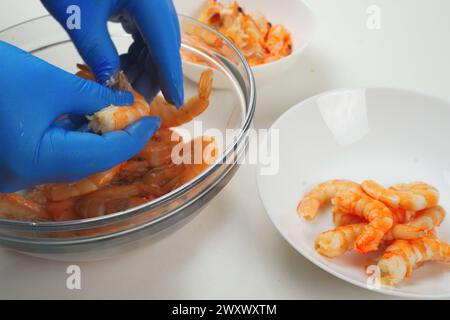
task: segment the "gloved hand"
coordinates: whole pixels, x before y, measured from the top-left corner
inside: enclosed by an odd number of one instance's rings
[[[133,103],[133,95],[126,91],[114,91],[97,83],[80,78],[55,67],[7,43],[0,42],[0,59],[2,67],[0,76],[0,193],[9,193],[38,184],[49,182],[66,182],[80,179],[94,173],[104,171],[130,158],[140,151],[160,125],[159,118],[147,117],[129,127],[125,130],[109,133],[102,136],[86,132],[71,131],[74,127],[74,121],[54,120],[65,114],[82,115],[91,114],[108,105],[128,105]]]
[[[138,91],[150,101],[160,89],[167,100],[179,107],[183,104],[184,96],[180,52],[181,40],[178,19],[173,4],[171,0],[41,0],[45,7],[58,21],[68,33],[87,65],[91,67],[99,83],[105,84],[122,68],[133,86]],[[121,22],[125,30],[133,35],[134,42],[130,47],[128,53],[120,58],[107,30],[107,21],[110,19]],[[68,13],[68,7],[76,4],[80,9],[80,29],[69,29],[67,22],[72,13]]]

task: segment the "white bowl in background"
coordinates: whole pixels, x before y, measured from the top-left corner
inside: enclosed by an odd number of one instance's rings
[[[255,12],[263,14],[274,24],[280,23],[287,27],[291,32],[293,40],[293,50],[292,54],[277,61],[252,67],[257,86],[262,86],[274,79],[278,77],[292,67],[293,64],[298,61],[301,54],[312,40],[316,29],[316,19],[313,13],[310,9],[303,1],[299,0],[238,0],[238,2],[247,12]],[[173,0],[178,13],[195,18],[199,18],[198,17],[207,0]],[[195,71],[195,67],[190,63],[184,63],[185,71],[185,76],[193,73],[192,78],[197,79],[201,71]],[[232,0],[217,0],[228,4]],[[216,86],[221,84],[216,82]]]
[[[296,207],[301,198],[316,184],[331,179],[349,179],[359,182],[365,179],[373,179],[385,185],[390,185],[401,182],[424,181],[437,187],[441,193],[440,204],[450,211],[450,150],[448,146],[450,139],[450,103],[430,96],[405,90],[375,88],[355,90],[340,90],[324,93],[303,101],[283,114],[270,128],[274,132],[279,129],[279,156],[266,166],[260,166],[257,178],[259,193],[268,215],[281,234],[298,252],[324,270],[355,285],[387,294],[420,298],[450,298],[450,266],[431,261],[413,272],[412,276],[395,287],[370,288],[366,280],[370,280],[363,267],[374,263],[379,254],[362,255],[350,253],[335,259],[328,259],[315,252],[314,239],[319,233],[334,228],[331,215],[331,207],[323,211],[315,221],[308,222],[297,216]],[[439,239],[450,242],[450,217],[446,218],[438,230]],[[269,167],[279,167],[278,173],[273,175],[261,174]]]

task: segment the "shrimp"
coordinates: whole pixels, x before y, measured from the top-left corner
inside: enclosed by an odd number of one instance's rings
[[[173,148],[177,145],[183,142],[183,140],[181,136],[175,132],[169,129],[159,129],[155,134],[141,151],[134,159],[143,159],[147,162],[149,167],[154,168],[162,166],[171,163],[171,157]]]
[[[125,107],[111,105],[99,111],[89,118],[89,128],[93,131],[99,133],[106,133],[112,131],[122,130],[131,124],[146,116],[150,115],[150,107],[145,98],[132,88],[123,72],[120,72],[117,85],[113,86],[114,89],[126,90],[131,92],[134,97],[134,101],[133,105]]]
[[[209,105],[209,99],[212,91],[213,73],[210,68],[202,73],[199,82],[198,91],[198,95],[191,98],[178,110],[175,106],[169,103],[161,96],[157,96],[150,105],[150,110],[148,115],[153,116],[157,116],[161,118],[161,127],[164,128],[176,127],[184,124],[192,120],[204,112]]]
[[[322,233],[318,235],[315,241],[315,246],[318,253],[330,258],[334,258],[343,254],[353,249],[358,238],[366,229],[368,223],[356,223],[354,224],[342,225],[334,229]],[[383,241],[386,242],[399,239],[405,240],[422,238],[432,233],[435,227],[439,226],[443,219],[443,216],[440,209],[429,209],[429,211],[421,213],[421,216],[418,217],[406,224],[397,224],[383,237]],[[431,224],[428,221],[428,216],[436,217]],[[423,230],[428,228],[428,233]]]
[[[333,212],[333,222],[336,227],[344,226],[346,225],[357,224],[365,222],[365,220],[361,217],[350,214],[345,213],[341,211],[337,207],[333,207],[332,214]]]
[[[440,206],[436,206],[436,207],[424,210],[417,213],[415,218],[409,222],[405,224],[399,224],[394,227],[393,230],[396,239],[409,239],[405,235],[410,234],[410,228],[415,228],[418,230],[425,230],[431,232],[442,223],[446,215],[446,211]]]
[[[346,190],[356,192],[362,192],[360,185],[354,182],[347,180],[332,180],[320,184],[307,194],[299,204],[297,208],[297,213],[302,216],[307,220],[313,220],[316,216],[320,207],[321,206],[328,202],[340,191]]]
[[[45,207],[29,199],[27,199],[17,194],[0,194],[0,217],[5,218],[19,220],[31,221],[38,220],[50,220],[51,218],[47,211],[46,211]]]
[[[381,280],[383,284],[389,285],[393,285],[397,284],[412,274],[412,270],[420,266],[427,261],[435,261],[450,262],[450,245],[433,238],[426,238],[411,240],[398,240],[391,244],[385,251],[378,262],[378,266],[381,272]]]
[[[105,215],[119,211],[116,204],[120,201],[132,198],[137,198],[145,197],[147,192],[145,188],[140,184],[131,184],[133,185],[115,186],[110,186],[90,194],[79,199],[75,204],[75,213],[82,218],[91,218]],[[123,206],[121,206],[122,210]]]
[[[77,200],[77,198],[71,198],[66,200],[57,202],[48,202],[46,207],[48,211],[51,216],[53,221],[66,221],[75,220],[79,219],[75,212],[75,203]]]
[[[361,193],[347,191],[343,191],[338,193],[332,201],[335,206],[344,213],[356,215],[364,218],[369,222],[365,230],[355,241],[355,250],[360,253],[366,253],[377,250],[384,237],[394,225],[395,217],[392,211],[382,203],[367,196]]]
[[[147,173],[149,169],[147,161],[141,160],[129,160],[122,165],[122,167],[110,184],[117,185],[131,184],[138,180]]]
[[[439,193],[437,189],[423,182],[418,182],[407,184],[400,184],[388,189],[386,189],[374,181],[367,180],[362,183],[363,190],[372,197],[380,201],[393,208],[398,209],[396,208],[407,210],[418,211],[431,208],[437,205],[439,198]]]
[[[101,187],[110,183],[123,166],[123,164],[121,164],[107,171],[100,173],[95,174],[91,176],[76,182],[68,183],[52,184],[41,186],[43,192],[50,201],[61,201],[66,200],[70,198],[77,197],[96,191],[101,188]]]
[[[339,227],[335,229],[320,233],[315,240],[315,248],[318,253],[322,255],[330,258],[334,258],[340,256],[354,248],[354,244],[357,238],[366,230],[367,224],[364,223],[360,224],[352,224],[344,226]]]
[[[161,195],[165,193],[170,192],[169,188],[164,187],[169,183],[178,177],[184,172],[185,168],[183,165],[177,165],[171,164],[166,166],[154,169],[150,171],[143,177],[142,181],[145,185],[150,186],[158,186],[160,189]]]
[[[209,25],[215,28],[220,28],[221,26],[221,12],[223,9],[223,5],[217,1],[215,0],[208,0],[208,2],[205,6],[200,15],[198,19],[199,21]]]

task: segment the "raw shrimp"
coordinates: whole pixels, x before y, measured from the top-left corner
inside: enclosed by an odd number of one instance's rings
[[[149,169],[147,161],[143,160],[129,160],[123,164],[120,170],[111,182],[114,185],[118,185],[131,184],[138,180],[142,177],[147,173]]]
[[[209,99],[211,94],[213,78],[212,77],[213,73],[211,69],[208,69],[201,74],[198,87],[198,94],[190,99],[178,110],[175,106],[169,103],[161,96],[157,96],[150,105],[150,109],[149,116],[158,116],[161,120],[161,127],[164,128],[177,127],[190,121],[205,111],[209,105]]]
[[[156,194],[157,197],[173,190],[176,186],[181,185],[179,179],[179,178],[186,169],[183,165],[177,165],[171,164],[166,166],[153,169],[150,171],[143,177],[142,181],[145,185],[150,186],[157,186],[159,191],[162,194]],[[168,186],[166,185],[171,184]]]
[[[354,182],[347,180],[332,180],[320,184],[307,194],[299,204],[297,208],[298,214],[302,216],[307,220],[313,220],[316,216],[320,207],[331,200],[339,191],[344,191],[344,190],[356,192],[362,192],[360,185]]]
[[[384,203],[393,208],[398,209],[396,208],[407,210],[418,211],[431,208],[437,205],[439,198],[439,193],[437,189],[423,182],[418,182],[406,184],[400,184],[388,189],[371,180],[367,180],[362,183],[363,190],[372,197]]]
[[[110,186],[85,196],[78,200],[75,205],[75,213],[82,218],[89,218],[101,216],[122,210],[123,210],[123,205],[118,206],[118,202],[133,198],[141,198],[146,196],[147,192],[143,186],[139,184],[131,184],[133,185],[115,186]]]
[[[93,132],[104,133],[112,131],[121,130],[125,129],[126,127],[142,118],[142,117],[150,115],[150,107],[145,98],[132,88],[123,72],[120,72],[117,85],[113,86],[114,89],[126,90],[131,92],[134,97],[134,102],[132,106],[116,106],[112,105],[101,110],[90,117],[89,127]]]
[[[341,191],[332,199],[333,203],[338,209],[344,213],[356,215],[364,218],[369,222],[365,230],[355,241],[355,250],[360,253],[366,253],[377,250],[383,238],[393,226],[395,221],[395,217],[391,210],[384,204],[361,193],[346,191]]]
[[[47,198],[51,201],[62,201],[70,198],[77,197],[93,192],[110,183],[119,171],[122,168],[123,164],[121,164],[107,171],[100,173],[95,174],[91,176],[76,182],[70,183],[53,184],[45,185],[41,187],[43,192]]]
[[[383,284],[389,285],[393,285],[397,284],[412,274],[412,270],[420,266],[427,261],[435,261],[450,262],[450,245],[433,238],[421,238],[423,239],[409,240],[398,240],[391,244],[385,251],[378,263],[381,273],[381,280]]]
[[[52,218],[50,216],[43,206],[31,200],[25,198],[17,194],[0,194],[0,217],[5,218],[17,220],[35,221],[38,220],[49,220]]]

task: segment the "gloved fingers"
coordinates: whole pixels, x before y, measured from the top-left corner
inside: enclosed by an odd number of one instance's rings
[[[181,44],[181,37],[180,26],[177,12],[176,11],[175,7],[172,0],[168,0],[168,4],[169,4],[172,15],[172,21],[175,27],[177,37],[177,41]]]
[[[123,106],[132,105],[134,100],[132,93],[127,91],[117,90],[113,90],[92,81],[80,78],[74,76],[73,83],[68,83],[65,85],[70,86],[64,101],[63,112],[79,115],[87,115],[92,114],[110,105]]]
[[[156,66],[160,87],[166,99],[177,106],[182,106],[184,99],[183,80],[180,50],[180,45],[177,26],[173,22],[174,17],[173,6],[169,0],[154,2],[153,6],[145,5],[136,5],[130,9],[133,17],[148,47],[149,51]]]
[[[74,178],[85,177],[95,173],[105,171],[131,158],[140,151],[155,132],[160,126],[160,119],[156,117],[146,117],[131,125],[125,130],[112,132],[102,135],[98,135],[91,133],[68,131],[62,128],[51,128],[44,136],[41,142],[39,153],[39,163],[45,166],[51,170],[53,174],[53,178],[59,180],[70,180]]]
[[[53,123],[52,126],[56,128],[61,128],[70,131],[78,131],[83,125],[87,124],[87,120],[85,116],[67,114],[62,116]]]
[[[106,19],[104,22],[99,21],[95,24],[97,27],[89,32],[78,35],[74,32],[73,40],[75,45],[78,49],[83,59],[92,70],[98,82],[103,85],[108,85],[113,76],[117,75],[120,69],[120,62],[117,50],[111,38],[107,29]]]

